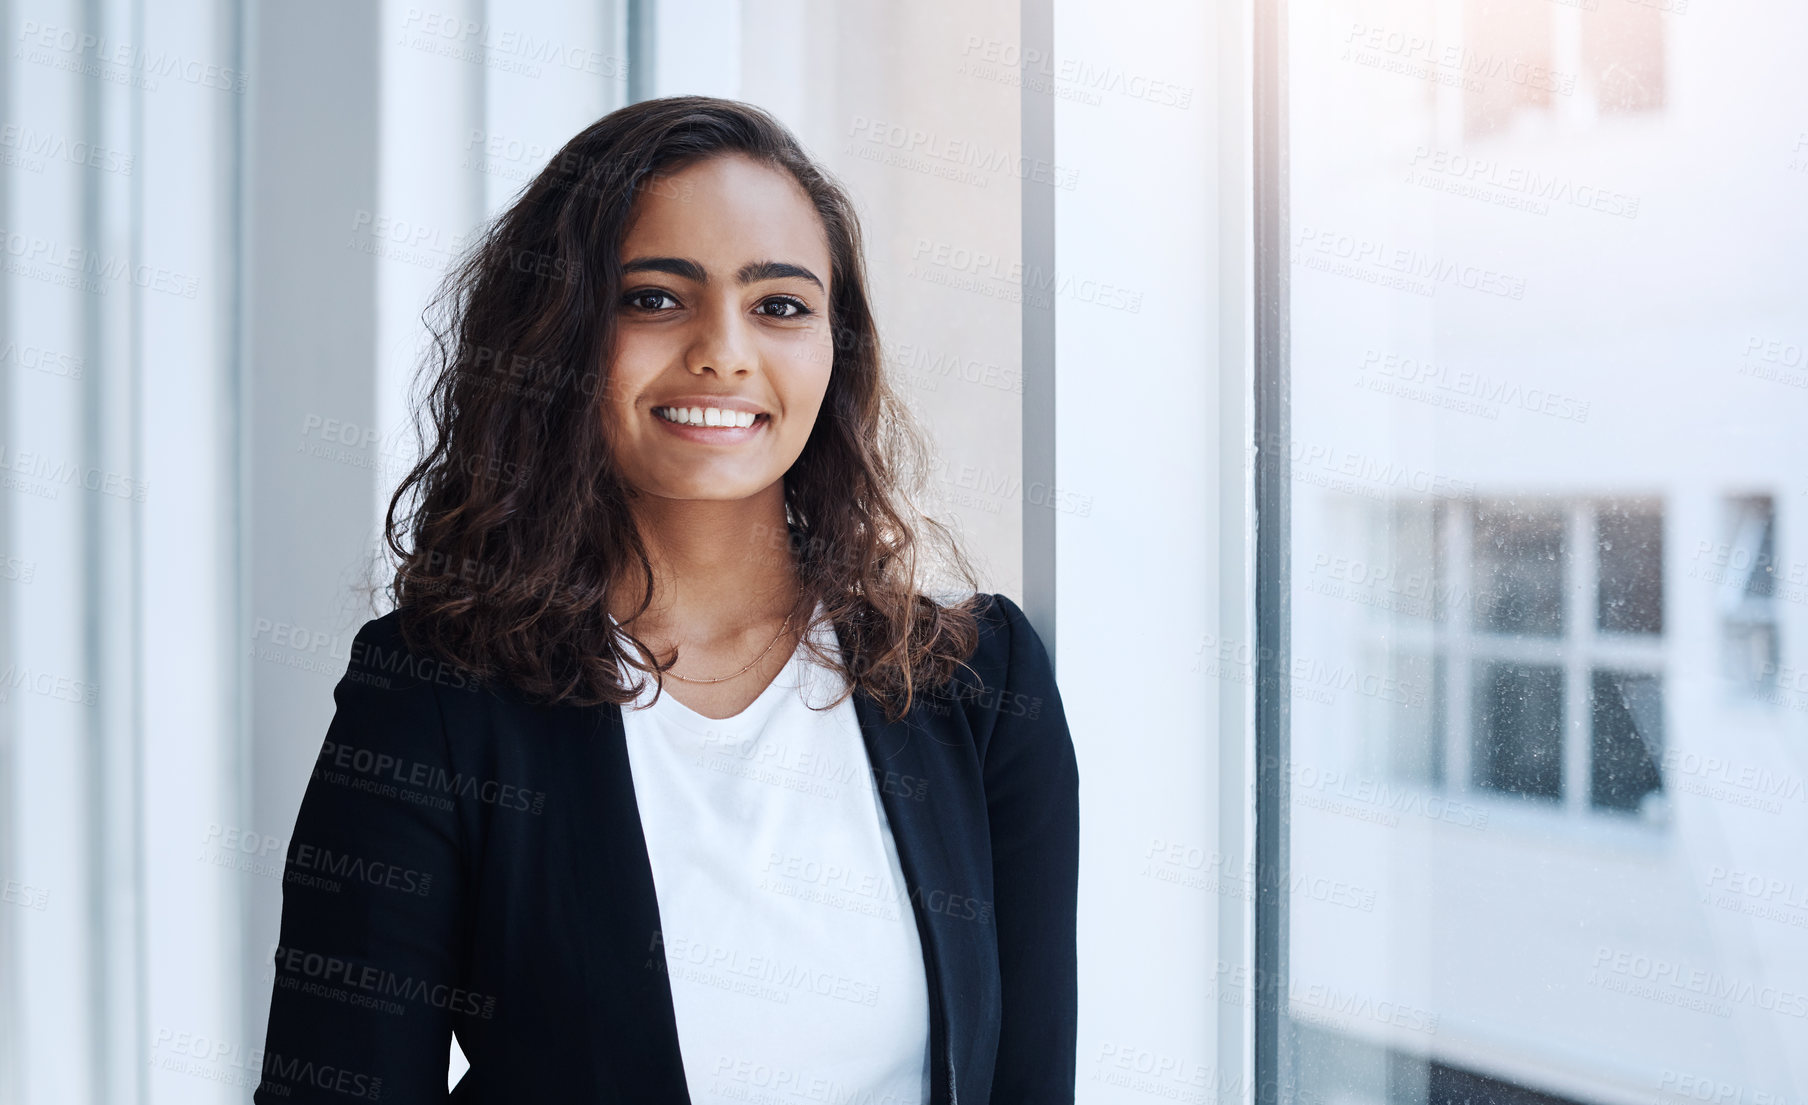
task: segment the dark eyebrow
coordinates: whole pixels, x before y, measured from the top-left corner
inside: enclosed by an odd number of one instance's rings
[[[786,262],[766,260],[748,263],[735,273],[737,282],[742,286],[761,281],[786,278],[798,278],[807,280],[824,290],[821,280],[807,268]],[[708,284],[708,276],[702,267],[690,259],[667,257],[640,257],[623,264],[623,274],[639,271],[661,272],[700,284]]]
[[[823,284],[809,269],[791,263],[767,260],[749,263],[741,268],[736,275],[738,282],[743,285],[761,281],[785,278],[798,278],[808,280],[823,291]]]

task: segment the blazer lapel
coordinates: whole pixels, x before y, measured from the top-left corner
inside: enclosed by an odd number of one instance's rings
[[[580,915],[593,937],[579,944],[590,951],[585,970],[594,1028],[605,1033],[589,1045],[591,1052],[605,1057],[608,1069],[598,1074],[621,1089],[621,1101],[690,1102],[678,1040],[674,1002],[665,963],[661,921],[647,847],[628,759],[620,707],[611,704],[596,708],[594,735],[575,744],[588,749],[587,760],[574,774],[572,802],[568,803],[580,871],[575,872],[583,899]]]
[[[962,979],[984,978],[984,949],[976,944],[970,921],[956,921],[932,906],[963,881],[963,857],[952,849],[950,840],[962,840],[957,776],[948,770],[947,750],[938,743],[938,733],[923,723],[919,708],[897,721],[888,721],[878,703],[864,690],[856,690],[853,697],[874,776],[894,840],[923,947],[930,1008],[931,1105],[957,1105],[959,1087],[970,1082],[972,1035],[962,1005],[978,997]]]

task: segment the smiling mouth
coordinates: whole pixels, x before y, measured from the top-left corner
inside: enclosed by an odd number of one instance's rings
[[[764,413],[756,414],[723,408],[707,407],[654,407],[651,412],[657,417],[672,424],[702,428],[747,428],[758,422],[768,421],[770,416]]]

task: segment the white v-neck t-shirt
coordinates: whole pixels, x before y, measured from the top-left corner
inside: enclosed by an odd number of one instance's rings
[[[664,962],[650,949],[648,967],[669,973],[679,1041],[691,1101],[698,1104],[755,1100],[848,1101],[872,1105],[923,1105],[929,1090],[927,982],[921,946],[892,834],[878,793],[851,696],[829,711],[810,709],[833,701],[845,684],[835,673],[810,659],[801,646],[756,701],[731,719],[708,719],[664,693],[655,703],[652,678],[636,702],[622,707],[626,745],[661,918]],[[839,645],[832,625],[822,621],[812,631],[835,652]]]

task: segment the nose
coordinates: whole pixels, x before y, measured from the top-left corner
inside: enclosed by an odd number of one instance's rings
[[[729,299],[711,303],[708,309],[699,314],[696,333],[687,352],[686,369],[696,376],[710,372],[722,377],[745,375],[757,366],[757,351],[751,330],[752,322],[746,318],[737,300]]]

